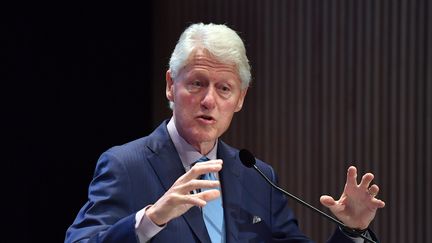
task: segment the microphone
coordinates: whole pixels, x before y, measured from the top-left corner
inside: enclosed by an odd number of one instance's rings
[[[318,213],[322,216],[335,223],[345,231],[349,234],[352,235],[363,238],[365,240],[372,243],[377,243],[377,242],[365,236],[361,233],[354,229],[348,227],[342,222],[321,211],[313,206],[292,194],[284,190],[275,184],[255,165],[256,161],[255,157],[252,153],[245,149],[241,149],[239,152],[239,156],[241,161],[243,165],[249,168],[254,168],[271,186],[289,197],[293,199],[302,205]]]

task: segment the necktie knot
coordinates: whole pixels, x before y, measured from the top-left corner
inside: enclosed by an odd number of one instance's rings
[[[207,180],[218,180],[215,174],[216,173],[207,173],[202,175],[201,174],[200,179]],[[208,161],[210,161],[208,160],[210,159],[205,156],[203,156],[194,163],[192,164],[195,165],[197,163]]]
[[[205,156],[202,157],[197,160],[196,160],[194,164],[197,163],[201,162],[210,161],[208,160],[210,159]]]

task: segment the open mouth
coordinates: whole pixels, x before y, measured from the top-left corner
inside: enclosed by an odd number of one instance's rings
[[[214,118],[210,116],[205,115],[202,115],[198,117],[207,121],[214,121]]]

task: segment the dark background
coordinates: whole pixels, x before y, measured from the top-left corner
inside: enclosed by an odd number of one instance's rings
[[[144,5],[71,3],[57,3],[16,6],[7,20],[6,31],[2,34],[8,44],[2,48],[2,55],[6,54],[6,78],[3,82],[6,112],[3,117],[7,122],[4,128],[7,135],[5,151],[10,157],[4,162],[8,169],[3,171],[5,193],[3,197],[9,206],[4,209],[9,217],[4,222],[8,227],[4,234],[7,240],[1,242],[62,242],[67,228],[72,222],[76,214],[87,198],[87,187],[91,179],[98,156],[109,147],[129,141],[148,134],[152,128],[152,59],[152,17],[151,4]]]
[[[147,135],[163,120],[170,117],[165,96],[165,73],[170,54],[182,30],[193,22],[209,22],[224,23],[238,31],[245,42],[252,68],[253,81],[243,111],[236,116],[224,140],[240,148],[248,148],[274,166],[279,176],[281,186],[322,209],[318,201],[320,195],[326,193],[337,197],[343,186],[346,168],[351,164],[357,165],[361,173],[372,170],[381,189],[380,195],[387,203],[386,209],[380,210],[372,226],[383,242],[428,242],[428,223],[432,216],[432,193],[428,187],[432,182],[432,110],[432,5],[426,0],[366,0],[362,1],[332,0],[211,1],[193,0],[177,1],[161,0],[135,4],[100,4],[83,2],[23,4],[4,8],[0,52],[4,62],[1,66],[2,134],[3,142],[2,199],[6,216],[2,220],[7,226],[1,242],[62,242],[68,227],[86,200],[88,187],[98,156],[108,148]],[[291,202],[303,230],[318,242],[323,242],[334,228],[331,223]]]

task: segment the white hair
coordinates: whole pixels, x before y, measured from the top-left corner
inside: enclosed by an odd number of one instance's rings
[[[185,66],[190,55],[196,48],[203,48],[210,52],[218,61],[232,63],[237,67],[238,73],[242,84],[242,88],[248,88],[251,78],[250,66],[246,54],[246,50],[243,41],[236,32],[225,25],[221,24],[208,24],[198,23],[190,25],[182,34],[171,56],[169,64],[169,68],[171,72],[171,77],[174,78],[178,75],[179,71]]]

